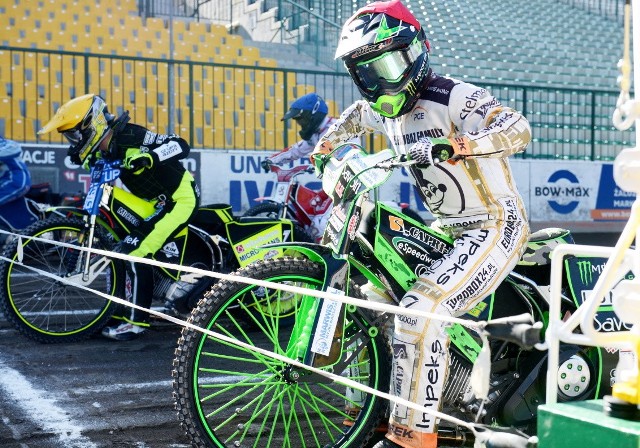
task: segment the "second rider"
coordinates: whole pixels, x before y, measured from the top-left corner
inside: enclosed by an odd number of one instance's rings
[[[151,257],[163,248],[166,242],[183,229],[197,209],[200,195],[196,182],[180,161],[190,153],[190,145],[176,134],[158,134],[138,125],[129,122],[128,111],[117,118],[108,111],[106,101],[98,95],[88,94],[71,100],[60,107],[54,116],[38,133],[43,134],[56,130],[64,135],[71,144],[68,153],[72,162],[87,168],[101,158],[122,160],[122,171],[120,179],[126,188],[134,195],[155,204],[155,211],[119,243],[116,250],[124,254],[141,257]],[[138,337],[150,326],[148,312],[130,308],[114,318],[114,325],[105,327],[102,332],[103,336],[117,340],[129,340]],[[147,264],[131,262],[130,268],[132,286],[124,294],[135,304],[148,309],[151,305],[153,294],[153,267]]]

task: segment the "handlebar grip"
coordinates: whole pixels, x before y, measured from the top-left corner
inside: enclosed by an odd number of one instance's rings
[[[273,164],[272,160],[266,159],[260,162],[261,167],[263,168],[264,172],[269,172],[271,167]]]

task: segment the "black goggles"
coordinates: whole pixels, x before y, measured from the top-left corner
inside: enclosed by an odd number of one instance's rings
[[[88,137],[89,137],[92,131],[90,125],[82,131],[76,128],[65,131],[62,132],[63,136],[70,142],[73,147],[81,143]]]

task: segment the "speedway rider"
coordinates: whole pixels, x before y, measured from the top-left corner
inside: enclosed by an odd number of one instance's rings
[[[337,119],[328,115],[328,107],[325,101],[316,93],[309,93],[295,100],[280,121],[292,119],[300,126],[299,134],[302,140],[267,158],[260,163],[263,168],[267,173],[271,164],[280,165],[294,161],[304,157],[309,157],[319,140]],[[330,205],[323,215],[312,216],[311,237],[320,240],[332,208]],[[319,203],[323,204],[330,199],[323,190],[318,190]],[[354,140],[354,144],[360,141]]]
[[[460,316],[471,309],[498,286],[517,263],[525,247],[529,232],[523,201],[518,193],[507,156],[524,151],[531,138],[530,125],[521,114],[503,105],[485,89],[454,79],[438,75],[429,67],[429,45],[423,28],[411,12],[398,0],[372,3],[358,10],[343,26],[336,54],[343,62],[363,97],[348,108],[320,140],[312,157],[321,173],[323,165],[323,156],[343,142],[367,133],[382,132],[388,137],[395,152],[416,163],[409,168],[424,201],[436,219],[433,225],[455,240],[454,247],[449,254],[433,263],[400,300],[400,306],[447,316]],[[449,340],[444,322],[436,319],[416,318],[408,319],[396,314],[393,335],[392,394],[434,410],[441,410],[441,399],[447,374]],[[376,444],[374,448],[433,448],[437,446],[437,423],[432,415],[393,404],[386,438]],[[373,299],[390,301],[389,293],[368,288],[368,296]]]
[[[155,211],[136,227],[115,249],[121,253],[141,257],[151,257],[164,247],[166,241],[183,229],[197,209],[199,202],[199,190],[192,175],[185,169],[180,161],[190,153],[190,145],[176,134],[157,134],[141,126],[129,122],[128,111],[117,118],[108,111],[106,101],[98,95],[88,94],[71,100],[59,108],[55,115],[38,133],[43,134],[56,130],[64,135],[71,144],[68,154],[72,162],[87,168],[91,166],[100,158],[122,160],[121,181],[132,194],[145,200],[154,202]],[[136,338],[149,327],[148,313],[132,308],[115,317],[114,325],[105,327],[102,332],[105,337],[117,340],[128,340]],[[153,282],[153,267],[148,264],[131,262],[129,267],[132,274],[131,301],[135,304],[149,309],[152,300]]]
[[[270,164],[282,164],[297,160],[304,157],[308,157],[314,149],[321,136],[328,130],[329,126],[335,122],[336,118],[328,116],[328,107],[325,101],[316,93],[309,93],[295,100],[291,105],[289,109],[281,119],[281,122],[292,118],[300,127],[299,133],[301,140],[287,148],[269,157],[261,163],[266,172]]]
[[[321,137],[336,120],[334,117],[328,116],[328,107],[325,101],[316,93],[309,93],[295,100],[280,121],[292,119],[300,126],[299,136],[303,139],[260,162],[263,168],[267,173],[271,164],[282,164],[291,162],[310,155]],[[323,214],[311,217],[311,226],[310,233],[313,238],[318,239],[323,234],[326,223],[331,211],[331,205]],[[318,191],[319,203],[324,204],[329,199],[325,192],[321,190]]]

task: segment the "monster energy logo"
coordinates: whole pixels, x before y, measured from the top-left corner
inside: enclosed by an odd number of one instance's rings
[[[577,263],[582,284],[585,285],[592,283],[593,279],[593,275],[592,264],[590,261],[579,261]]]
[[[391,28],[388,27],[386,19],[386,16],[383,15],[381,23],[377,31],[375,42],[376,43],[398,34],[402,29],[404,29],[401,25]]]

